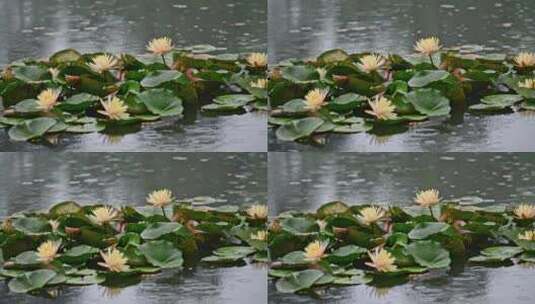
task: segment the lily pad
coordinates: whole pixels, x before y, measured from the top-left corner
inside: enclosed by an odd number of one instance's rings
[[[146,229],[141,233],[141,238],[148,240],[154,240],[160,238],[160,237],[170,233],[175,233],[179,231],[183,227],[181,224],[173,222],[155,222],[157,223],[152,223],[148,225]]]
[[[42,269],[24,273],[20,276],[11,280],[8,284],[10,291],[17,293],[24,293],[43,288],[48,283],[56,276],[56,272],[52,270],[46,269]]]
[[[20,124],[13,127],[8,131],[9,136],[12,140],[17,141],[25,141],[43,136],[45,133],[55,125],[57,121],[55,119],[46,117],[37,118],[26,120]]]
[[[339,248],[331,253],[328,258],[330,262],[341,265],[345,265],[353,262],[361,257],[361,255],[367,252],[367,249],[353,245],[348,245]]]
[[[346,93],[348,94],[341,95],[335,98],[329,102],[329,108],[335,111],[347,111],[355,109],[361,106],[365,102],[367,101],[367,97],[363,96],[353,93]]]
[[[409,238],[414,239],[421,240],[426,238],[432,235],[443,232],[449,229],[449,225],[445,223],[435,222],[425,222],[423,223],[419,223],[408,234]]]
[[[148,262],[153,265],[162,268],[172,268],[181,267],[183,263],[182,253],[179,249],[175,248],[171,242],[163,240],[159,240],[157,241],[152,241],[142,244],[139,248],[140,252],[144,255]]]
[[[178,116],[182,114],[183,110],[182,101],[179,97],[175,96],[172,92],[166,89],[152,89],[144,92],[138,95],[138,99],[144,104],[151,113],[164,117],[167,116]]]
[[[319,228],[317,224],[314,220],[308,218],[300,217],[289,217],[291,218],[286,218],[281,221],[281,225],[282,229],[292,234],[297,235],[310,235],[319,232]]]
[[[432,83],[443,80],[447,79],[450,75],[447,71],[441,70],[425,70],[417,72],[409,81],[408,86],[415,88],[422,88]]]
[[[451,261],[448,250],[443,249],[439,242],[432,241],[419,241],[411,243],[407,247],[407,253],[411,255],[419,265],[429,268],[442,268],[450,266]]]
[[[180,79],[184,75],[180,72],[175,70],[157,70],[155,71],[151,71],[140,83],[143,87],[148,88],[154,88],[160,86],[160,85],[171,81],[175,81]]]
[[[284,125],[277,129],[276,133],[277,137],[281,140],[288,141],[292,141],[312,135],[324,122],[321,118],[315,117],[306,117],[308,118],[298,119],[294,120]]]
[[[407,99],[414,107],[419,113],[424,114],[428,116],[442,116],[450,114],[451,109],[449,100],[445,97],[441,95],[440,91],[433,89],[420,89],[411,92],[407,95]]]
[[[47,220],[41,218],[33,217],[20,217],[12,220],[13,227],[17,230],[29,235],[42,235],[51,232],[51,228]]]
[[[276,286],[277,290],[282,293],[293,293],[311,288],[315,283],[323,277],[324,273],[319,270],[309,269],[307,270],[295,272],[287,276],[282,278],[277,281]]]
[[[292,66],[284,67],[281,72],[283,77],[288,80],[295,83],[311,83],[315,82],[319,80],[319,75],[315,68],[311,66],[305,65],[298,65]]]
[[[65,111],[72,111],[74,112],[83,111],[89,108],[95,104],[100,98],[97,96],[85,93],[82,93],[71,96],[64,101],[60,103],[59,107]]]

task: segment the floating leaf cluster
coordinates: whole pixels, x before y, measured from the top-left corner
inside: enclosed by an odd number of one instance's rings
[[[270,276],[275,282],[276,289],[283,293],[312,293],[322,288],[351,285],[367,284],[379,287],[386,287],[405,283],[413,277],[432,271],[439,273],[456,265],[462,265],[466,263],[493,266],[517,263],[535,263],[535,205],[523,204],[511,210],[502,205],[486,206],[477,206],[477,200],[442,201],[435,189],[418,193],[414,205],[404,207],[366,204],[352,206],[340,201],[330,202],[320,207],[314,213],[286,212],[271,220],[269,228]]]
[[[404,56],[393,54],[358,53],[350,54],[340,49],[329,50],[312,60],[287,60],[271,68],[268,94],[272,109],[269,122],[276,129],[275,134],[279,140],[323,143],[329,133],[349,133],[370,132],[383,135],[404,132],[411,125],[433,118],[441,119],[458,112],[468,111],[476,115],[518,111],[535,110],[535,53],[521,53],[515,56],[507,56],[503,54],[468,54],[455,49],[443,49],[437,37],[419,40],[414,47],[419,54]]]
[[[73,49],[61,50],[45,60],[22,60],[11,64],[2,71],[0,81],[0,95],[3,107],[0,117],[0,128],[7,128],[10,139],[17,141],[33,140],[64,133],[81,133],[104,132],[110,134],[120,134],[138,131],[143,123],[151,122],[172,116],[177,120],[183,117],[184,113],[195,112],[200,108],[203,115],[239,114],[254,110],[265,109],[267,104],[266,75],[267,60],[265,54],[257,53],[243,55],[231,54],[210,55],[218,48],[206,45],[177,49],[167,37],[150,41],[147,49],[152,53],[141,55],[98,53],[82,54]]]
[[[141,276],[156,273],[166,269],[178,270],[201,263],[217,266],[230,265],[244,265],[246,261],[267,262],[267,207],[262,205],[254,205],[244,211],[235,206],[223,206],[217,207],[197,206],[174,199],[166,200],[167,194],[156,190],[146,201],[153,206],[141,207],[124,206],[120,208],[100,205],[80,205],[75,202],[64,202],[54,205],[46,212],[23,212],[15,214],[3,221],[0,233],[0,277],[5,278],[11,292],[42,294],[65,285],[83,285],[100,284],[112,287],[122,287],[137,283],[141,280]]]

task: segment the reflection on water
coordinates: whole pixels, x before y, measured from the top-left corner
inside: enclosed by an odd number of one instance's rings
[[[265,154],[243,153],[239,154],[219,153],[172,154],[168,153],[72,153],[68,154],[24,153],[1,153],[0,164],[3,173],[0,177],[0,217],[27,209],[45,209],[54,203],[66,200],[75,200],[81,203],[105,202],[113,205],[130,204],[143,206],[147,192],[163,187],[171,189],[178,198],[189,198],[197,196],[211,196],[224,200],[223,204],[251,204],[255,202],[265,202],[267,194],[266,183],[266,158]],[[1,302],[22,303],[97,303],[104,299],[106,303],[192,303],[248,303],[251,297],[258,297],[258,304],[267,297],[265,284],[266,270],[255,266],[248,265],[243,267],[187,269],[183,272],[169,271],[144,278],[140,284],[122,289],[108,289],[101,286],[61,289],[59,299],[51,300],[10,293],[6,284],[0,284]]]
[[[291,210],[312,211],[327,201],[341,200],[351,203],[362,203],[369,202],[398,204],[410,203],[418,189],[436,187],[444,198],[458,198],[464,196],[477,196],[488,199],[490,203],[516,203],[535,200],[533,181],[535,177],[535,154],[507,154],[463,153],[441,154],[419,153],[366,153],[348,154],[318,153],[270,153],[268,178],[270,211],[272,215]],[[535,296],[532,287],[535,282],[535,268],[525,269],[520,266],[497,268],[469,266],[464,269],[453,269],[448,276],[438,273],[429,273],[418,277],[406,284],[386,289],[378,289],[368,286],[339,287],[328,289],[322,295],[322,299],[330,303],[379,303],[405,304],[422,303],[520,304],[534,302]],[[314,300],[307,296],[285,295],[276,292],[274,284],[269,282],[269,303],[309,303]]]
[[[414,41],[423,36],[438,35],[446,46],[471,45],[471,49],[487,52],[500,52],[515,53],[521,50],[535,50],[535,36],[530,34],[535,31],[534,17],[529,13],[535,11],[535,1],[513,0],[430,0],[426,1],[412,0],[378,0],[374,1],[358,0],[269,0],[268,24],[269,54],[271,63],[294,57],[299,58],[317,55],[326,49],[340,48],[355,52],[365,51],[412,53]],[[304,150],[376,152],[387,151],[427,151],[431,152],[464,151],[510,151],[519,152],[535,150],[535,143],[529,136],[535,132],[535,117],[517,113],[492,116],[476,116],[467,113],[446,121],[441,120],[419,124],[407,132],[383,138],[368,134],[338,135],[329,136],[325,147],[315,147],[277,141],[273,133],[269,133],[270,151]]]
[[[61,49],[74,48],[84,52],[106,51],[113,53],[144,53],[147,41],[157,36],[165,35],[171,37],[178,47],[196,44],[210,44],[226,49],[222,52],[245,52],[266,50],[266,2],[257,0],[120,0],[104,1],[82,0],[0,0],[0,66],[25,57],[45,57]],[[175,121],[147,125],[139,132],[124,136],[120,142],[116,137],[109,141],[100,134],[76,135],[65,135],[53,146],[32,145],[25,143],[10,142],[4,131],[0,129],[0,151],[58,150],[63,151],[157,151],[206,151],[253,152],[266,151],[266,116],[258,113],[221,117],[206,117],[199,115],[188,123]]]

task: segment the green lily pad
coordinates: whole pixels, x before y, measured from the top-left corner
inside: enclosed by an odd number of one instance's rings
[[[298,65],[285,67],[281,70],[282,77],[292,82],[302,84],[307,83],[311,83],[315,82],[319,80],[319,75],[315,68],[311,66],[305,65]]]
[[[94,256],[99,253],[99,249],[86,245],[80,245],[72,248],[64,252],[61,257],[61,260],[66,263],[75,265],[84,263]]]
[[[42,110],[37,102],[37,100],[33,99],[27,99],[22,101],[21,101],[14,106],[13,108],[17,113],[24,114],[40,113]]]
[[[313,220],[308,218],[300,217],[292,217],[284,219],[280,222],[282,229],[292,234],[297,235],[309,235],[317,233],[319,230],[317,223]]]
[[[57,273],[52,270],[46,269],[41,269],[33,271],[24,273],[20,276],[11,280],[8,284],[8,286],[11,292],[20,293],[25,293],[45,287],[47,283],[54,279]]]
[[[451,260],[448,251],[441,247],[440,243],[433,241],[419,241],[411,243],[407,247],[407,253],[411,255],[419,265],[429,268],[442,268],[450,266]]]
[[[322,63],[323,64],[335,63],[336,62],[344,61],[350,58],[350,57],[344,50],[338,49],[332,49],[334,50],[329,50],[323,53],[318,56],[318,61]]]
[[[22,123],[11,128],[8,132],[10,139],[17,141],[25,141],[43,136],[45,133],[55,125],[57,121],[55,119],[46,117],[37,118],[26,120]]]
[[[28,235],[42,235],[51,232],[51,228],[47,220],[41,218],[33,217],[20,217],[12,220],[13,227],[17,230],[22,232]]]
[[[104,276],[98,275],[94,274],[96,275],[79,276],[75,277],[67,277],[67,279],[64,284],[71,285],[81,285],[79,286],[87,285],[100,284],[107,280]]]
[[[363,96],[353,93],[346,93],[348,94],[341,95],[333,99],[329,103],[329,108],[335,111],[340,111],[340,112],[352,110],[360,107],[363,103],[367,101],[367,97]]]
[[[315,117],[308,117],[306,118],[293,120],[287,124],[282,126],[277,129],[276,134],[278,139],[285,141],[292,141],[312,135],[324,122],[321,118]]]
[[[314,284],[324,276],[324,273],[319,270],[309,269],[307,270],[295,272],[287,276],[280,279],[276,282],[276,287],[278,292],[285,293],[293,293],[311,288]]]
[[[62,110],[71,112],[76,112],[83,111],[93,106],[100,98],[97,96],[85,93],[81,93],[72,96],[68,98],[64,101],[59,104],[59,106]]]
[[[179,97],[175,96],[172,92],[166,89],[152,89],[144,92],[138,95],[138,99],[144,104],[151,113],[164,117],[167,116],[180,116],[183,111],[182,101]]]
[[[443,80],[447,79],[450,75],[447,71],[441,70],[425,70],[417,72],[409,81],[408,86],[415,88],[422,88],[432,83]]]
[[[29,66],[16,66],[12,68],[14,76],[18,79],[25,82],[38,82],[44,80],[48,75],[48,71],[45,67],[31,65]]]
[[[445,223],[435,222],[425,222],[423,223],[418,223],[408,234],[409,238],[414,239],[421,240],[426,238],[432,235],[443,232],[449,229],[449,225]]]
[[[215,250],[214,253],[215,255],[225,257],[231,256],[234,257],[238,256],[245,257],[257,251],[254,248],[245,246],[229,246],[227,247],[222,247]]]
[[[184,76],[181,72],[174,70],[157,70],[155,71],[151,71],[140,83],[143,87],[148,88],[154,88],[159,86],[165,83],[178,80]]]
[[[143,244],[139,246],[139,250],[145,257],[149,263],[155,266],[162,268],[172,268],[181,267],[183,263],[182,253],[179,249],[175,248],[171,242],[163,240],[159,240],[157,241],[151,241]]]
[[[148,240],[154,240],[160,238],[160,237],[170,233],[175,233],[179,231],[183,227],[181,224],[173,222],[155,222],[157,223],[152,223],[148,225],[146,229],[141,233],[141,238]]]
[[[283,264],[288,265],[299,265],[308,264],[309,261],[307,260],[304,252],[302,251],[293,251],[283,256],[280,260]]]
[[[25,251],[16,256],[13,260],[17,266],[23,266],[21,267],[30,266],[35,266],[41,264],[41,262],[38,255],[36,251]]]
[[[424,114],[428,116],[442,116],[450,114],[451,109],[449,100],[445,97],[441,95],[440,91],[433,89],[420,89],[411,92],[407,95],[407,99],[414,107],[419,113]]]
[[[485,249],[481,251],[481,254],[487,256],[497,258],[504,260],[509,259],[523,252],[523,250],[521,247],[505,246],[498,246],[496,247],[490,247]]]
[[[82,58],[81,54],[77,51],[73,49],[67,49],[54,53],[49,59],[52,64],[57,65],[64,63],[77,61]]]
[[[351,263],[360,258],[362,254],[366,253],[368,249],[353,245],[348,245],[339,248],[331,253],[328,258],[330,262],[335,264],[344,265]]]

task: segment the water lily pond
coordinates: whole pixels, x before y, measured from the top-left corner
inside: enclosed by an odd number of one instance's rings
[[[499,54],[515,55],[523,51],[533,51],[535,44],[533,38],[520,34],[529,32],[534,28],[526,12],[535,9],[535,4],[524,1],[467,1],[461,6],[454,1],[418,1],[406,0],[393,3],[385,1],[340,1],[332,2],[319,1],[274,1],[270,3],[269,32],[269,54],[272,65],[287,66],[292,58],[296,58],[297,62],[311,60],[312,65],[326,68],[321,64],[317,64],[317,56],[329,50],[340,49],[355,55],[354,65],[360,64],[361,56],[371,52],[385,55],[395,53],[404,57],[416,53],[414,48],[418,39],[433,36],[439,37],[441,46],[454,48],[460,54],[478,54],[484,57]],[[490,115],[483,115],[476,107],[469,110],[469,106],[481,103],[488,109],[486,100],[480,100],[487,95],[467,96],[468,105],[460,106],[452,101],[452,111],[446,116],[403,126],[371,129],[355,119],[343,120],[334,119],[335,129],[326,136],[313,136],[311,140],[301,140],[299,144],[288,139],[299,136],[293,132],[281,137],[277,127],[272,127],[269,133],[269,143],[270,151],[412,151],[532,151],[534,146],[527,136],[534,131],[533,114],[520,111],[495,112]],[[327,80],[333,75],[349,76],[350,88],[340,85],[341,77],[335,77],[336,89],[330,86],[329,102],[338,97],[348,105],[350,97],[342,95],[349,92],[368,95],[354,86],[364,85],[353,79],[354,74],[347,70],[329,71],[331,66],[327,66]],[[308,90],[319,86],[311,83],[314,78],[308,78],[309,84],[305,91],[293,96],[270,92],[277,104],[280,99],[304,98]],[[326,133],[327,126],[323,125],[316,133]],[[406,114],[396,104],[396,112],[402,116]],[[394,97],[386,87],[387,98]],[[312,130],[313,120],[305,124]],[[475,81],[475,75],[464,75]],[[274,125],[281,125],[283,121],[274,121]],[[295,103],[287,106],[294,110]],[[400,80],[394,75],[393,80]],[[384,91],[377,87],[379,93]],[[284,70],[282,76],[285,80]]]
[[[175,49],[182,49],[201,44],[210,44],[213,54],[246,54],[256,51],[265,52],[265,13],[265,3],[241,1],[198,1],[166,1],[151,2],[149,9],[144,1],[115,1],[113,5],[104,2],[84,1],[69,2],[53,1],[46,4],[36,1],[0,1],[2,29],[0,35],[6,43],[0,50],[0,63],[2,67],[25,58],[47,58],[63,49],[74,49],[80,54],[90,54],[86,63],[89,67],[96,56],[105,53],[113,56],[112,63],[123,64],[120,54],[125,53],[137,55],[147,53],[146,46],[151,39],[166,36],[172,39]],[[197,105],[188,104],[181,96],[176,96],[184,101],[180,120],[167,114],[156,122],[143,122],[142,127],[121,123],[121,128],[90,134],[89,129],[97,131],[101,129],[95,122],[84,121],[84,134],[49,134],[43,139],[33,140],[34,144],[21,143],[8,134],[7,127],[0,137],[0,142],[3,151],[29,151],[42,150],[67,151],[266,151],[266,116],[262,112],[238,109],[230,113],[229,101],[214,102],[219,109],[226,107],[225,115],[213,115],[214,109],[207,111],[201,107],[211,103],[216,96],[200,94]],[[24,127],[24,139],[52,123],[44,120]],[[225,75],[209,72],[211,85],[216,85],[218,81],[226,81]],[[64,90],[60,102],[74,96],[79,102],[87,104],[88,100],[82,101],[81,96],[71,95]],[[34,76],[22,81],[47,82],[47,77]],[[181,70],[171,65],[174,61],[170,56],[167,60],[171,69]],[[4,96],[4,107],[11,105],[9,98]],[[163,71],[162,67],[154,69],[145,66],[146,70]],[[114,79],[132,80],[115,74]],[[36,68],[26,60],[26,65],[36,72]],[[71,70],[68,75],[81,76],[80,71],[75,73]],[[82,93],[100,96],[84,89]],[[191,51],[198,54],[205,46]],[[235,88],[228,93],[241,93]],[[243,12],[247,12],[248,18],[242,18]],[[170,106],[169,101],[160,104]],[[20,74],[14,78],[21,80]],[[61,70],[58,77],[63,78]],[[57,126],[48,132],[57,130]],[[234,83],[234,79],[227,84]]]
[[[269,178],[270,190],[270,214],[279,216],[279,227],[283,233],[299,235],[298,239],[306,241],[303,247],[294,250],[305,250],[306,257],[314,257],[314,247],[304,248],[314,228],[305,224],[310,215],[303,217],[300,213],[311,213],[327,222],[326,228],[313,221],[317,229],[327,229],[322,234],[323,241],[330,240],[326,260],[334,263],[335,282],[323,276],[319,281],[310,278],[316,275],[315,271],[297,276],[296,281],[288,277],[281,283],[287,269],[307,269],[299,266],[297,253],[291,253],[287,256],[280,257],[270,280],[269,291],[269,303],[307,303],[319,300],[340,303],[354,303],[355,298],[367,303],[453,303],[461,302],[480,303],[531,303],[535,297],[531,288],[535,272],[533,267],[521,262],[490,265],[486,263],[499,251],[511,248],[489,249],[470,262],[452,263],[449,270],[428,270],[434,267],[424,261],[431,257],[437,263],[442,260],[437,250],[422,260],[419,254],[425,251],[413,250],[415,246],[434,246],[433,242],[439,242],[439,235],[422,237],[421,228],[445,224],[421,224],[419,228],[394,224],[393,229],[408,228],[409,246],[403,246],[407,255],[414,257],[418,266],[427,265],[428,271],[421,274],[411,275],[407,281],[392,278],[379,281],[374,277],[386,272],[368,271],[381,264],[373,266],[355,263],[357,269],[342,271],[338,265],[345,265],[343,259],[358,256],[356,247],[337,248],[345,243],[340,241],[348,237],[355,243],[373,238],[360,238],[356,231],[364,232],[366,228],[352,230],[353,226],[375,218],[369,213],[361,213],[365,204],[386,208],[386,202],[393,206],[388,216],[399,219],[394,210],[410,210],[423,209],[414,201],[418,191],[433,188],[439,189],[442,202],[451,202],[454,209],[472,212],[503,212],[501,205],[511,212],[523,202],[532,202],[534,197],[531,187],[535,159],[529,155],[496,154],[489,156],[468,153],[429,155],[420,153],[402,154],[382,154],[334,155],[321,153],[289,154],[275,153],[270,159],[270,168],[274,169]],[[337,200],[347,202],[355,212],[359,223],[349,224],[350,218],[340,214],[344,206],[338,203],[319,208],[327,202]],[[479,242],[475,236],[483,231],[477,229],[494,225],[490,221],[476,229],[474,219],[465,218],[464,230],[473,230],[470,244],[474,245]],[[401,233],[389,239],[387,247],[400,264],[402,259],[393,248],[400,244]],[[314,293],[304,291],[292,293],[302,287],[303,277],[317,285]],[[432,195],[420,197],[416,200],[421,204],[432,201]],[[322,257],[318,266],[309,269],[324,269],[325,262]],[[448,237],[449,245],[443,245],[451,249],[455,237]],[[533,222],[528,222],[527,230],[533,229]],[[361,284],[344,287],[340,284]],[[509,243],[505,241],[497,246],[505,246]],[[363,226],[373,230],[375,226]],[[341,229],[332,227],[345,227],[350,230]],[[276,250],[288,250],[279,246]],[[317,238],[310,237],[310,243]],[[332,242],[335,235],[338,241]],[[443,213],[442,218],[450,216]],[[365,276],[359,269],[366,271]],[[438,214],[434,208],[432,214]],[[412,268],[410,272],[420,270]]]
[[[62,262],[68,278],[73,275],[78,278],[58,284],[60,278],[55,277],[45,283],[56,287],[31,291],[31,295],[16,293],[40,286],[41,280],[49,275],[46,270],[32,276],[23,284],[11,283],[14,279],[7,278],[1,289],[2,297],[11,301],[29,303],[61,303],[103,301],[114,303],[175,303],[178,295],[186,303],[197,303],[201,301],[246,303],[251,296],[267,297],[265,287],[266,270],[248,258],[241,262],[243,256],[253,254],[250,246],[235,247],[239,242],[232,243],[232,251],[227,247],[203,262],[189,264],[187,251],[173,247],[168,233],[151,240],[163,231],[180,234],[187,231],[177,222],[166,222],[158,204],[167,201],[164,193],[146,195],[155,189],[166,188],[174,193],[175,202],[165,206],[166,215],[181,218],[221,212],[229,220],[240,212],[257,226],[256,216],[262,213],[261,207],[253,212],[247,207],[266,200],[265,180],[266,160],[264,155],[204,154],[122,154],[104,155],[80,154],[62,159],[50,159],[47,155],[15,154],[3,155],[0,160],[5,169],[11,172],[10,178],[2,180],[2,219],[10,215],[15,233],[29,235],[36,240],[46,235],[62,239],[61,254],[49,264],[54,271],[58,270],[58,262]],[[134,284],[126,286],[110,285],[68,286],[78,282],[90,283],[97,279],[91,268],[103,274],[116,273],[103,266],[86,262],[88,268],[76,274],[70,270],[84,264],[72,259],[87,258],[85,251],[99,244],[71,248],[73,238],[86,239],[86,230],[122,229],[114,224],[117,219],[125,219],[134,214],[131,208],[153,212],[146,220],[160,218],[155,222],[149,224],[139,235],[131,229],[125,242],[132,246],[140,236],[144,246],[168,246],[167,250],[152,256],[153,249],[146,251],[153,266],[141,267],[144,272],[158,264],[161,271],[153,275],[135,276],[127,281]],[[4,274],[13,274],[21,269],[31,270],[33,263],[27,263],[35,252],[30,250],[17,258],[5,259]],[[224,227],[221,220],[214,226],[199,218],[199,229],[211,229],[209,235]],[[94,208],[88,213],[83,212],[88,206],[106,204],[114,209],[111,215]],[[71,202],[49,210],[53,203],[74,198],[83,203],[82,211]],[[73,229],[73,217],[90,220],[82,227]],[[57,229],[53,222],[45,225],[35,225],[38,221],[57,216]],[[180,201],[187,202],[179,217]],[[140,228],[144,220],[127,226]],[[130,272],[141,270],[136,266],[130,266]],[[205,182],[216,177],[219,183]],[[44,210],[45,214],[31,214],[39,210]],[[6,254],[8,247],[5,243],[1,246]],[[98,243],[108,238],[92,239]],[[183,269],[176,268],[182,259]],[[106,219],[114,218],[111,226]],[[171,211],[170,205],[175,205],[175,212]],[[42,257],[46,250],[38,250]],[[16,213],[31,210],[27,214]],[[260,245],[251,239],[251,244]],[[157,174],[158,178],[148,178]],[[136,258],[129,256],[130,262]],[[121,205],[130,207],[121,209]]]

